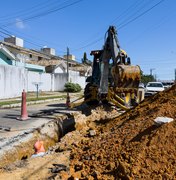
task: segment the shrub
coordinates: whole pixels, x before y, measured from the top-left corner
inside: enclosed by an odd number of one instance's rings
[[[81,86],[79,84],[75,83],[67,82],[69,83],[66,83],[64,87],[65,87],[65,91],[68,92],[80,92],[81,90]]]

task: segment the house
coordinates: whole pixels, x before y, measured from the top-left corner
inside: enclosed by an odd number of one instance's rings
[[[67,73],[67,64],[64,62],[60,62],[59,64],[55,65],[49,65],[45,67],[46,72],[49,73],[53,73],[51,74],[58,73]]]
[[[5,47],[4,48],[3,44],[0,44],[0,64],[7,65],[12,65],[13,64],[13,60],[15,60],[15,56]]]
[[[53,64],[57,65],[60,64],[60,61],[67,63],[67,62],[66,58],[58,56],[56,56],[55,49],[46,47],[41,48],[41,50],[28,49],[23,47],[24,44],[23,39],[21,39],[17,37],[11,36],[13,37],[4,38],[4,41],[1,41],[0,43],[4,45],[15,57],[17,61],[19,61],[23,63],[25,62],[26,63],[43,66],[47,66]],[[77,62],[72,59],[76,57],[72,55],[69,56],[69,57],[68,63],[70,68],[71,67],[77,65]]]
[[[41,84],[40,89],[42,91],[63,91],[65,83],[68,82],[68,76],[69,74],[69,82],[78,83],[84,89],[86,82],[85,80],[87,76],[91,74],[91,66],[81,64],[73,60],[74,58],[69,59],[58,56],[55,55],[55,51],[53,48],[49,48],[45,47],[38,51],[33,49],[28,49],[23,47],[23,40],[15,37],[5,38],[5,41],[0,41],[0,89],[1,93],[0,94],[0,98],[9,98],[16,97],[20,95],[23,89],[27,91],[36,91],[36,84]],[[70,72],[67,74],[67,70]]]
[[[37,65],[34,65],[23,62],[21,62],[17,59],[16,58],[14,54],[12,54],[1,42],[0,47],[0,64],[3,65],[10,65],[14,66],[21,67],[25,68],[30,71],[41,72],[45,72],[45,67]]]
[[[86,76],[86,77],[90,75],[92,70],[91,64],[82,64],[75,61],[75,56],[70,54],[71,55],[64,55],[63,57],[57,56],[56,55],[55,49],[46,47],[46,46],[40,49],[41,50],[28,49],[23,47],[24,45],[23,39],[18,38],[18,37],[13,36],[11,37],[5,38],[3,42],[0,42],[8,51],[8,52],[14,58],[10,57],[10,59],[14,59],[13,60],[11,65],[19,66],[20,67],[24,67],[30,71],[52,73],[67,73],[67,63],[68,65],[69,72],[70,71],[78,72],[78,74],[82,76]],[[9,61],[5,60],[9,63],[11,62]]]
[[[36,61],[44,59],[48,59],[49,61],[50,57],[49,56],[42,53],[31,50],[23,47],[24,46],[19,46],[19,45],[8,42],[2,41],[0,43],[2,44],[15,56],[16,60],[21,61],[19,62],[24,62],[28,63],[26,62],[33,60],[31,61]],[[13,41],[11,42],[15,42],[17,41]]]

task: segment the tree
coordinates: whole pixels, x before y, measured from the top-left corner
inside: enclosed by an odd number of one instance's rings
[[[147,82],[155,81],[155,79],[153,75],[144,75],[142,71],[141,72],[141,82],[145,84],[149,83]]]
[[[82,59],[82,63],[87,63],[85,62],[89,59],[87,59],[87,55],[85,51]]]

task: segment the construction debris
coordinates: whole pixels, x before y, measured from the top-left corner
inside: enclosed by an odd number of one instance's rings
[[[157,117],[154,121],[155,123],[161,125],[165,123],[168,123],[173,121],[173,118],[163,117]]]

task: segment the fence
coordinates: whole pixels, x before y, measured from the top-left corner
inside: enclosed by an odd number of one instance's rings
[[[41,73],[29,71],[23,68],[11,66],[9,65],[0,65],[0,99],[9,98],[20,96],[23,89],[27,91],[35,91],[37,90],[37,86],[35,85],[39,84],[38,85],[39,90],[44,91],[62,91],[64,90],[64,86],[67,81],[67,74],[65,73],[50,74],[48,73]],[[69,81],[74,83],[78,83],[83,89],[85,86],[85,78],[84,76],[80,76],[78,72],[70,71],[69,72]]]

